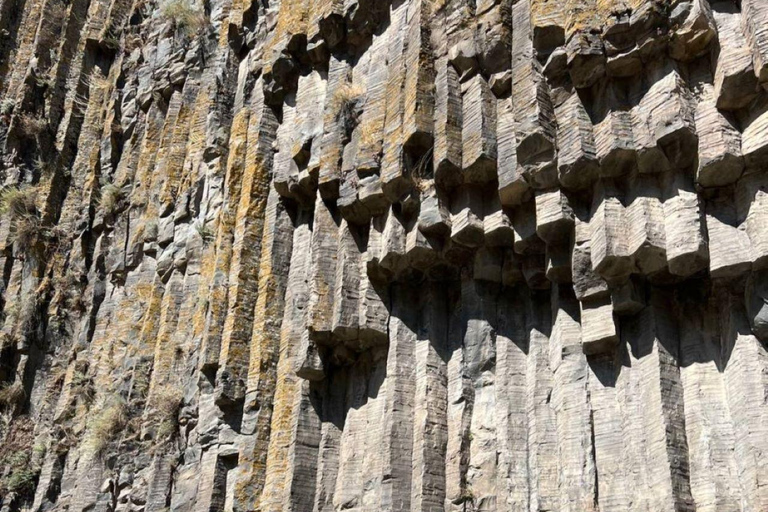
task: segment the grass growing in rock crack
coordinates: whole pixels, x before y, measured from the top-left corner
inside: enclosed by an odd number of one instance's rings
[[[163,0],[160,5],[160,13],[162,18],[172,22],[177,32],[185,36],[190,37],[201,32],[203,28],[207,25],[208,19],[202,7],[198,3],[191,0]]]
[[[16,104],[16,99],[9,97],[7,97],[0,101],[0,114],[4,115],[8,115],[12,113],[14,109]]]
[[[11,456],[6,462],[9,472],[4,479],[2,487],[9,493],[23,494],[34,490],[35,484],[39,471],[37,468],[30,464],[29,454],[25,452],[20,452]]]
[[[331,110],[336,113],[336,120],[342,124],[348,134],[354,129],[358,122],[357,116],[358,116],[357,108],[364,96],[365,92],[360,85],[346,83],[339,86],[336,90],[331,100]]]
[[[71,386],[70,390],[72,395],[77,399],[83,403],[90,404],[93,400],[95,396],[95,391],[92,380],[83,370],[76,370],[73,375],[71,382]]]
[[[36,213],[36,204],[35,202],[36,190],[30,186],[26,188],[8,188],[0,192],[0,215],[8,215],[13,219]]]
[[[53,174],[54,169],[54,165],[41,157],[37,156],[33,161],[32,165],[32,169],[36,172],[38,176],[49,176]]]
[[[22,246],[27,246],[44,231],[36,204],[37,189],[33,187],[18,188],[10,187],[0,191],[0,215],[7,215],[11,221],[11,241],[19,242]]]
[[[92,410],[88,421],[86,434],[85,445],[92,453],[97,455],[102,453],[109,444],[127,423],[127,407],[125,401],[119,396],[113,395],[101,399]]]
[[[215,237],[211,229],[202,221],[194,223],[194,227],[196,231],[201,238],[204,246],[206,246],[213,241]]]
[[[34,423],[28,416],[21,416],[12,420],[0,446],[0,496],[14,494],[25,499],[29,499],[34,491],[40,471],[40,463],[44,456],[45,448],[41,445],[33,446],[34,438]]]
[[[11,409],[21,404],[26,398],[26,394],[20,381],[16,381],[12,383],[7,383],[0,387],[0,405],[3,405],[7,408]]]
[[[410,174],[415,187],[421,192],[427,192],[434,182],[434,174],[432,168],[433,147],[431,147],[422,154],[412,167]]]
[[[24,135],[31,138],[35,138],[45,131],[48,126],[47,120],[42,117],[38,117],[31,113],[25,112],[20,115],[18,119],[18,125],[21,132]]]
[[[96,70],[93,70],[87,78],[87,84],[90,89],[108,90],[111,84],[109,79]]]
[[[157,425],[156,438],[157,444],[162,444],[172,439],[176,434],[178,427],[178,416],[182,401],[182,393],[177,389],[170,386],[158,392],[154,401],[154,415]]]
[[[99,204],[105,215],[111,214],[115,212],[121,198],[121,189],[112,183],[110,183],[103,186],[100,191],[100,195]]]

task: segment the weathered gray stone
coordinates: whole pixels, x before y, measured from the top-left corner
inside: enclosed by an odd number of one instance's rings
[[[762,512],[768,510],[768,352],[768,66],[768,11],[763,0],[401,0],[316,0],[175,2],[8,0],[0,4],[0,266],[0,512],[158,512],[265,511]]]

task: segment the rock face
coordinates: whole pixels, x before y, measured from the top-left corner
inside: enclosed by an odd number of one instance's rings
[[[0,247],[2,328],[0,342],[0,512],[438,511],[593,512],[766,512],[768,507],[768,5],[765,0],[207,0],[0,0]]]

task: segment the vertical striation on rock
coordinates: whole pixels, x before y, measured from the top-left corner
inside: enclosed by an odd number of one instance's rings
[[[0,0],[0,512],[370,512],[503,511],[526,512],[768,512],[768,3],[758,0]]]

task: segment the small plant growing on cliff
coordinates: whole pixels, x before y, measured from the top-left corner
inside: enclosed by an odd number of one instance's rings
[[[93,90],[105,90],[109,89],[110,85],[109,79],[101,74],[98,70],[94,69],[94,71],[88,76],[87,81],[88,87]]]
[[[53,172],[54,165],[48,162],[40,156],[36,156],[32,164],[32,169],[36,172],[38,176],[50,176]]]
[[[414,164],[411,170],[411,177],[416,188],[421,192],[426,192],[431,186],[434,181],[432,166],[433,149],[431,146],[427,151],[422,154]]]
[[[38,136],[46,130],[48,126],[47,120],[42,117],[39,117],[27,112],[20,114],[18,121],[21,133],[27,137],[34,138]]]
[[[198,33],[207,25],[208,21],[207,17],[201,6],[191,0],[166,0],[160,3],[160,11],[161,15],[164,19],[172,22],[176,30],[181,34],[185,36],[190,37]]]
[[[7,383],[0,387],[0,404],[12,409],[16,406],[20,405],[26,399],[26,394],[20,381],[16,381],[12,383]]]
[[[97,454],[101,454],[108,445],[117,435],[127,422],[127,410],[125,402],[120,396],[112,396],[101,400],[94,409],[89,422],[86,437],[85,444],[92,453]]]
[[[210,228],[202,221],[200,222],[196,222],[194,225],[196,231],[203,241],[203,245],[207,245],[214,240],[214,236]]]
[[[157,425],[156,439],[159,445],[173,438],[178,428],[178,416],[182,401],[182,394],[177,388],[167,387],[158,393],[155,402],[155,414]]]
[[[34,423],[28,416],[19,416],[10,423],[5,436],[0,446],[0,496],[6,496],[12,494],[25,500],[30,498],[36,484],[40,470],[40,462],[45,454],[41,452],[42,446],[33,446],[34,436]]]
[[[114,29],[111,28],[103,31],[101,39],[102,43],[106,48],[114,50],[118,50],[120,47],[120,39],[119,35],[115,33]]]
[[[110,214],[114,213],[121,198],[121,189],[115,185],[110,183],[105,185],[101,188],[99,204],[105,214]]]
[[[73,375],[70,388],[72,396],[84,403],[88,404],[92,402],[95,396],[95,392],[91,378],[82,370],[77,370]]]
[[[20,494],[27,494],[34,490],[35,484],[40,470],[35,465],[31,464],[30,457],[27,452],[19,452],[14,454],[5,461],[9,471],[6,477],[4,478],[2,487],[9,493]]]
[[[16,102],[14,98],[6,97],[0,103],[0,114],[4,115],[8,115],[12,113],[15,107]]]
[[[332,98],[331,108],[336,114],[336,118],[342,125],[345,129],[347,133],[350,133],[358,123],[358,106],[364,95],[364,91],[361,85],[345,83],[338,87]]]
[[[18,242],[23,246],[28,246],[38,235],[42,234],[43,229],[40,217],[37,209],[35,200],[37,192],[35,188],[31,187],[25,188],[8,188],[0,192],[0,215],[7,215],[11,221],[11,231],[12,241]]]
[[[467,486],[462,492],[460,498],[460,502],[465,503],[470,502],[474,502],[475,497],[472,489],[471,486]]]
[[[8,215],[13,219],[17,219],[36,212],[36,208],[35,197],[36,193],[33,188],[8,188],[0,192],[0,215]]]

